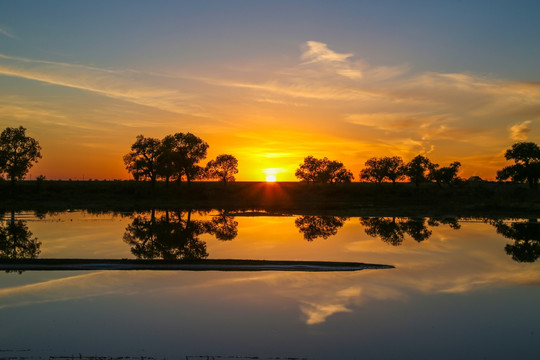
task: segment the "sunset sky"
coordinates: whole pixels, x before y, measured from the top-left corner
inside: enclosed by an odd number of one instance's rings
[[[263,180],[271,173],[280,181],[295,180],[294,171],[307,154],[341,161],[357,176],[368,157],[401,155],[406,162],[419,153],[444,166],[455,160],[462,162],[461,176],[479,175],[493,180],[497,169],[505,165],[504,151],[517,141],[540,141],[540,1],[229,1],[4,1],[0,2],[0,129],[22,125],[41,143],[43,158],[30,171],[33,177],[43,173],[48,179],[129,179],[122,160],[138,134],[159,138],[177,132],[192,132],[210,144],[207,161],[225,152],[239,158],[238,180]]]

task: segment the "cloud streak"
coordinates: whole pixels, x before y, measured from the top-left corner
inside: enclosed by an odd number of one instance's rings
[[[520,141],[528,139],[528,135],[531,130],[531,128],[529,125],[533,122],[528,120],[523,122],[519,124],[513,125],[510,129],[510,137],[512,140],[516,140]]]
[[[15,39],[17,37],[14,35],[10,32],[2,28],[0,28],[0,35],[2,35],[9,38]]]
[[[112,70],[67,63],[31,59],[0,54],[0,75],[16,77],[92,92],[108,97],[179,114],[186,114],[196,116],[206,116],[202,107],[197,105],[194,100],[194,95],[180,91],[176,88],[183,85],[177,83],[173,86],[154,85],[158,81],[147,75],[136,71],[124,70]]]

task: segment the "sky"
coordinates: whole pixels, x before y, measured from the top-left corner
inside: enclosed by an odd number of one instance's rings
[[[294,171],[307,155],[342,161],[356,178],[368,157],[401,156],[406,162],[420,153],[443,167],[456,160],[462,163],[461,175],[495,179],[496,171],[506,165],[503,152],[517,141],[540,141],[540,2],[535,1],[278,1],[6,1],[0,1],[0,129],[22,125],[41,144],[43,157],[30,171],[29,178],[44,175],[48,179],[129,179],[122,160],[138,134],[158,138],[178,132],[191,132],[211,145],[203,164],[221,154],[231,154],[239,159],[238,181],[260,181],[273,174],[280,181],[295,181]]]

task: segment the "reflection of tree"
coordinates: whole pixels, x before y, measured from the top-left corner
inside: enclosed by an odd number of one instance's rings
[[[324,239],[337,234],[338,228],[342,227],[348,218],[344,217],[326,216],[301,216],[295,220],[295,224],[306,240],[311,241],[317,238],[321,237]]]
[[[225,241],[234,239],[238,233],[238,222],[234,220],[234,216],[229,216],[222,213],[210,220],[206,225],[207,232],[215,236],[219,240]]]
[[[153,210],[149,219],[143,216],[136,216],[126,230],[123,237],[124,241],[131,246],[131,251],[137,258],[146,259],[202,259],[208,257],[205,242],[199,239],[200,234],[208,233],[213,234],[220,240],[231,240],[237,236],[237,223],[232,217],[221,214],[210,221],[196,220],[191,219],[192,210],[185,212],[180,211],[174,212],[167,211],[158,218]]]
[[[369,236],[381,238],[383,241],[395,246],[401,245],[406,234],[418,242],[426,241],[432,235],[432,231],[427,226],[437,226],[441,224],[447,225],[451,228],[456,230],[461,227],[456,218],[435,219],[417,218],[404,219],[388,218],[374,218],[362,217],[359,222],[365,227],[365,231]]]
[[[432,235],[432,231],[427,228],[426,223],[426,219],[420,218],[414,219],[409,219],[401,223],[401,226],[404,232],[408,234],[415,240],[418,242],[421,242],[428,239]]]
[[[11,220],[5,225],[0,227],[0,258],[8,258],[12,259],[23,258],[35,258],[39,255],[41,243],[35,238],[26,225],[26,222],[21,220],[15,220],[14,211],[11,214]]]
[[[497,232],[507,238],[514,240],[514,244],[508,244],[504,247],[507,254],[512,256],[512,259],[518,262],[535,262],[540,256],[540,223],[538,223],[537,219],[530,219],[529,222],[518,222],[507,224],[500,220],[494,222]]]
[[[386,218],[370,218],[364,217],[360,219],[360,223],[365,227],[365,231],[369,236],[376,237],[380,237],[383,241],[395,246],[399,245],[402,243],[404,236],[403,230],[400,223],[395,221],[397,220],[394,218],[390,219]]]

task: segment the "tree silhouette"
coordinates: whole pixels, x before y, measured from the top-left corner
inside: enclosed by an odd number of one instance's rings
[[[344,167],[343,163],[336,161],[332,161],[325,157],[322,159],[318,159],[312,156],[304,157],[304,161],[295,172],[295,176],[304,182],[327,183],[346,182],[350,182],[354,177],[352,173]]]
[[[18,259],[19,258],[35,258],[39,255],[41,244],[28,228],[23,220],[15,220],[14,211],[11,214],[11,220],[3,226],[0,226],[0,258]]]
[[[138,135],[135,142],[131,147],[131,152],[125,155],[123,159],[127,170],[132,174],[135,180],[144,180],[148,178],[151,180],[152,186],[155,184],[158,174],[159,167],[158,164],[158,160],[162,150],[161,146],[161,142],[159,139],[151,138],[147,138],[142,135]]]
[[[163,143],[166,144],[166,150],[167,154],[164,158],[168,158],[174,171],[174,175],[178,181],[181,181],[184,175],[188,183],[195,179],[202,174],[202,169],[197,163],[206,157],[206,156],[209,145],[201,139],[193,134],[188,132],[189,133],[177,133],[173,135],[169,135],[164,138]]]
[[[206,175],[210,178],[216,178],[225,183],[235,181],[234,174],[238,173],[238,161],[233,155],[223,154],[217,156],[215,160],[209,161],[206,166]]]
[[[415,183],[416,186],[418,186],[422,183],[428,181],[430,172],[433,168],[434,164],[427,158],[421,155],[417,155],[407,164],[403,168],[403,174],[409,178],[411,182]]]
[[[387,179],[391,181],[394,185],[395,182],[403,177],[403,161],[400,157],[394,156],[396,157],[388,157],[378,158],[374,157],[369,159],[365,162],[365,168],[360,171],[360,178],[369,181],[380,183]]]
[[[38,159],[42,157],[41,152],[41,148],[37,140],[30,137],[26,136],[26,129],[21,126],[18,128],[5,128],[0,135],[0,174],[5,173],[14,187],[17,180],[22,180],[32,166]]]
[[[532,142],[518,142],[520,143],[513,144],[511,149],[508,149],[505,154],[506,160],[513,160],[516,164],[505,167],[497,172],[497,180],[502,181],[510,179],[515,182],[522,182],[527,181],[530,188],[537,188],[540,177],[540,147],[536,144]]]
[[[458,171],[461,166],[461,163],[456,161],[452,163],[447,167],[441,167],[440,169],[438,164],[433,164],[430,174],[430,179],[434,180],[440,187],[442,183],[451,185],[459,179],[457,175]]]
[[[513,244],[508,244],[504,247],[507,254],[512,256],[512,259],[518,262],[535,262],[540,256],[540,223],[538,223],[537,219],[531,219],[527,222],[516,222],[509,224],[507,224],[500,220],[493,222],[497,232],[507,238],[514,240]]]
[[[295,224],[306,240],[311,241],[317,238],[321,237],[324,239],[337,234],[338,229],[342,227],[348,218],[344,217],[326,216],[301,216],[295,220]]]

